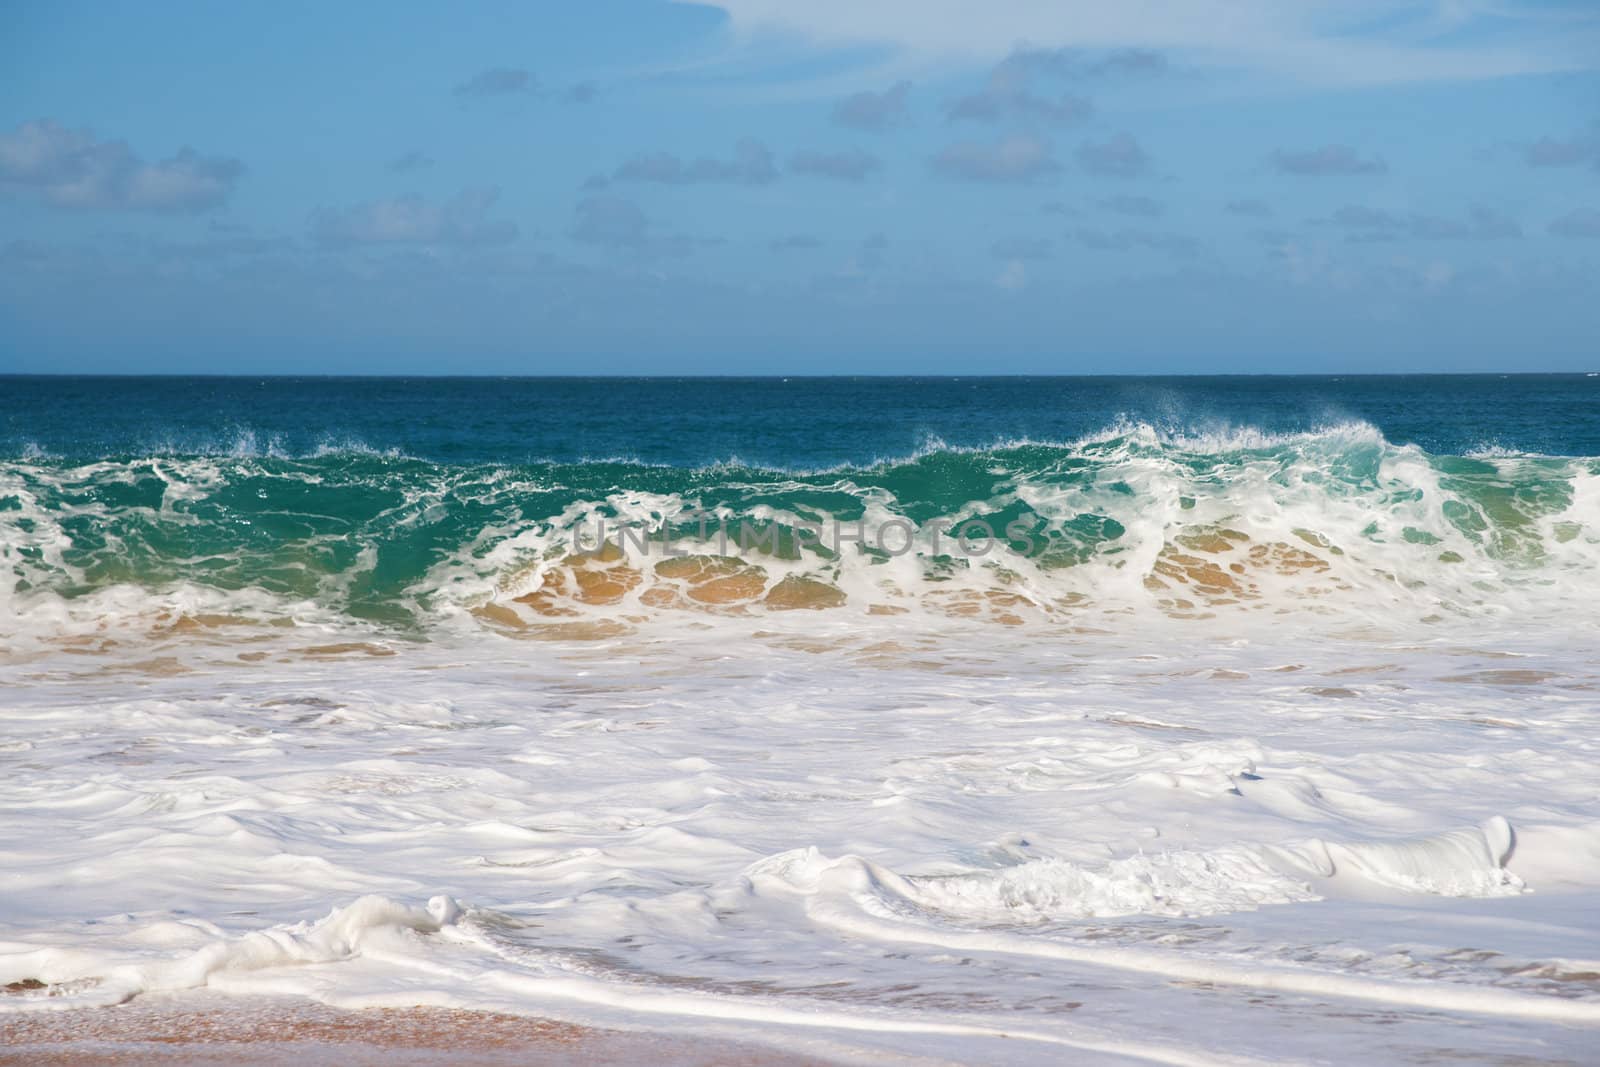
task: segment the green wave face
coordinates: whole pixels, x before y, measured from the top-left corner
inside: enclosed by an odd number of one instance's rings
[[[673,580],[660,565],[667,551],[735,558],[760,574],[737,603],[755,610],[784,578],[829,586],[828,606],[917,605],[931,598],[1004,592],[1024,609],[1048,614],[1090,604],[1100,610],[1154,607],[1178,614],[1250,608],[1395,611],[1412,620],[1447,613],[1553,611],[1561,604],[1600,601],[1600,459],[1433,456],[1357,425],[1279,439],[1244,432],[1213,440],[1173,439],[1140,426],[1070,444],[1017,444],[982,450],[937,449],[903,460],[809,472],[728,465],[690,470],[617,461],[456,466],[364,453],[333,453],[303,458],[164,456],[119,458],[80,466],[43,458],[0,464],[0,545],[6,598],[18,619],[34,608],[118,593],[122,608],[184,588],[251,595],[254,604],[296,605],[384,626],[423,631],[439,618],[557,587],[575,549],[593,549],[602,524],[613,541],[626,529],[625,559],[601,562],[639,572],[619,598],[566,596],[573,610],[648,612],[671,598],[644,594]],[[988,551],[977,555],[952,541],[959,529],[996,534]],[[741,529],[756,542],[739,552]]]

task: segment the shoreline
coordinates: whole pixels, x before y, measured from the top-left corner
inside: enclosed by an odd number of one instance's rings
[[[124,1005],[0,1015],[0,1064],[4,1067],[97,1067],[103,1065],[175,1064],[244,1067],[294,1062],[297,1067],[460,1064],[481,1067],[599,1064],[671,1065],[675,1067],[826,1067],[828,1061],[722,1039],[594,1028],[544,1019],[477,1010],[433,1007],[338,1009],[312,1001],[286,997],[240,997],[203,993],[141,998]]]

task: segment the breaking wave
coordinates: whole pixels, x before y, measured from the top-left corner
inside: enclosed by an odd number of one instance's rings
[[[452,466],[350,444],[295,457],[251,446],[219,454],[160,454],[75,462],[37,452],[0,463],[0,600],[23,631],[50,634],[120,620],[218,628],[243,622],[353,622],[420,636],[440,626],[483,626],[506,634],[583,624],[603,634],[683,611],[741,616],[801,609],[1013,623],[1051,619],[1108,625],[1135,613],[1190,619],[1294,613],[1371,624],[1486,617],[1557,618],[1600,602],[1600,459],[1507,454],[1437,455],[1389,442],[1372,426],[1356,423],[1285,436],[1244,428],[1197,434],[1163,433],[1145,424],[1117,425],[1073,443],[1013,441],[978,450],[931,444],[908,457],[820,470],[783,470],[730,461],[694,469],[616,460]]]

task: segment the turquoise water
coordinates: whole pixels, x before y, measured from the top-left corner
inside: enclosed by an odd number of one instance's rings
[[[824,379],[781,380],[0,378],[0,530],[10,602],[19,609],[117,590],[168,594],[178,588],[252,594],[252,614],[295,602],[363,621],[410,628],[496,603],[535,617],[670,607],[878,606],[958,589],[988,601],[963,613],[987,615],[999,591],[1023,608],[1049,613],[1082,601],[1150,604],[1174,614],[1365,591],[1407,597],[1407,618],[1493,609],[1590,588],[1599,527],[1600,377],[1546,375],[1382,378]],[[570,563],[622,528],[635,532],[626,576],[594,593]],[[663,562],[674,542],[693,557],[724,559],[716,573]]]

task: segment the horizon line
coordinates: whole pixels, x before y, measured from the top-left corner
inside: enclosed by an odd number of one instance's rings
[[[945,381],[982,380],[1212,378],[1288,378],[1299,379],[1496,377],[1501,378],[1558,377],[1600,377],[1600,371],[1567,370],[1523,371],[1316,371],[1148,372],[1099,373],[1081,372],[944,374],[911,373],[761,374],[620,374],[371,373],[367,374],[251,372],[130,372],[0,371],[0,379],[152,379],[369,381],[398,380],[647,381],[746,381],[911,380]]]

